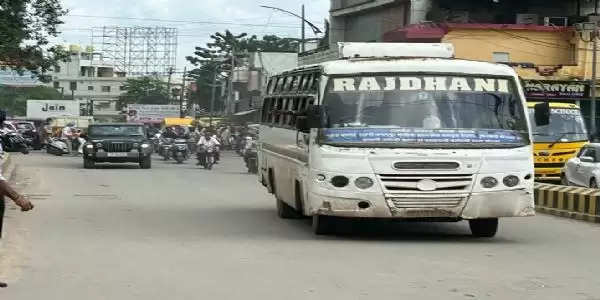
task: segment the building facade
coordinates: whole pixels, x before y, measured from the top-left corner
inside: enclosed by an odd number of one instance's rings
[[[70,60],[66,62],[61,62],[58,67],[48,74],[52,79],[48,86],[55,88],[66,97],[78,100],[85,106],[82,110],[93,114],[95,118],[102,120],[118,120],[122,119],[122,115],[118,105],[118,99],[125,91],[124,86],[126,82],[127,78],[125,73],[115,72],[113,63],[104,59],[101,53],[94,52],[88,48],[83,52],[79,46],[73,45],[69,47]]]

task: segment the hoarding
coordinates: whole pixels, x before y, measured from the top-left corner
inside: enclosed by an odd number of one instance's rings
[[[137,123],[157,123],[161,122],[166,118],[178,118],[180,115],[180,109],[179,105],[155,105],[135,104],[131,104],[127,106],[127,121]]]
[[[80,116],[80,105],[79,101],[69,100],[27,100],[27,119],[40,119],[42,120],[53,117],[76,116]]]

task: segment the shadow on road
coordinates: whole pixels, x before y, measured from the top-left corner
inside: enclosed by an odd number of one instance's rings
[[[236,208],[226,207],[213,207],[194,210],[173,209],[157,211],[151,211],[145,210],[137,221],[144,222],[151,220],[152,224],[139,224],[135,226],[149,226],[156,229],[155,233],[160,233],[160,228],[182,228],[167,234],[172,237],[179,238],[173,235],[192,235],[198,237],[232,239],[230,238],[272,240],[276,239],[295,240],[318,240],[322,241],[331,240],[409,242],[413,241],[439,243],[512,243],[517,242],[500,236],[493,239],[482,239],[472,237],[466,222],[450,223],[405,222],[397,221],[375,220],[340,219],[336,223],[336,233],[332,235],[318,236],[313,234],[310,218],[285,220],[277,218],[275,208],[240,207]],[[156,220],[161,220],[166,223],[159,225],[155,224]]]

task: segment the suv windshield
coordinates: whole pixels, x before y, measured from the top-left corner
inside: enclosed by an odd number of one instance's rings
[[[529,143],[525,111],[513,80],[509,78],[494,78],[459,76],[437,76],[400,77],[390,76],[339,77],[330,79],[324,101],[324,107],[328,128],[324,131],[322,142],[335,144],[342,143],[381,143],[386,144],[393,143],[395,147],[408,147],[417,143],[422,147],[432,143],[437,147],[490,147],[501,146],[518,147]]]
[[[584,120],[579,109],[561,108],[551,108],[550,121],[549,125],[541,126],[537,126],[534,121],[534,109],[529,107],[529,113],[534,141],[539,142],[547,142],[551,143],[556,142],[563,142],[584,141],[588,140],[588,136]]]
[[[142,126],[122,125],[104,125],[100,126],[89,126],[89,135],[94,137],[109,136],[144,136],[144,129]]]

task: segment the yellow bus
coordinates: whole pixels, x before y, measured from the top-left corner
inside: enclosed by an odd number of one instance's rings
[[[541,126],[536,126],[535,122],[531,122],[533,138],[534,138],[534,154],[535,176],[537,180],[559,181],[562,177],[562,169],[567,161],[578,153],[581,148],[589,142],[589,138],[583,118],[579,106],[569,103],[549,102],[551,112],[549,125]],[[530,120],[534,120],[534,106],[538,103],[529,101],[528,106],[530,116]]]

